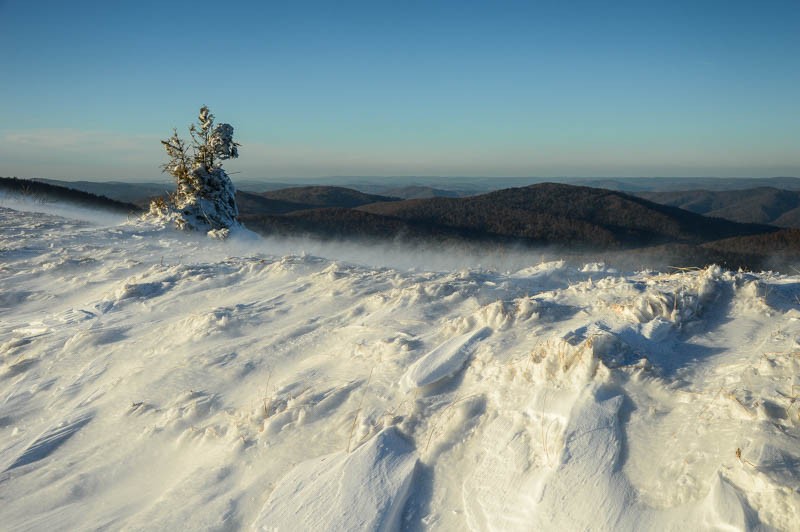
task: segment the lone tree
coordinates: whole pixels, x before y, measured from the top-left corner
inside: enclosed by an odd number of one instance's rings
[[[201,106],[197,123],[188,127],[192,142],[188,143],[178,136],[177,128],[169,139],[161,141],[170,159],[166,164],[162,165],[162,170],[175,178],[177,187],[175,192],[166,199],[154,200],[150,206],[150,216],[174,220],[179,229],[194,230],[226,230],[239,226],[234,185],[222,167],[222,161],[238,157],[238,144],[233,139],[233,128],[229,123],[214,125],[214,116],[206,106]]]

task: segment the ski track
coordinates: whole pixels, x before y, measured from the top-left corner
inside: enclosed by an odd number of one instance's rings
[[[669,273],[616,271],[598,263],[576,268],[560,262],[537,263],[511,274],[488,270],[414,271],[369,267],[307,255],[273,255],[265,242],[244,233],[222,242],[135,223],[99,226],[49,215],[0,208],[0,528],[11,530],[86,529],[353,530],[797,530],[800,515],[800,276],[728,272],[715,267]]]

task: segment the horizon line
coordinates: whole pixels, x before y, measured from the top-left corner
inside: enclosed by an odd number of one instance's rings
[[[800,176],[782,175],[754,176],[719,176],[709,175],[687,176],[652,175],[632,176],[616,176],[612,175],[600,176],[570,176],[566,175],[554,176],[496,176],[492,175],[478,176],[450,175],[323,175],[319,176],[307,176],[251,177],[241,180],[246,181],[306,180],[325,179],[457,179],[476,180],[480,179],[515,180],[533,179],[538,180],[557,179],[596,180],[612,179],[617,180],[662,179],[689,180],[694,179],[721,179],[734,180],[757,179],[800,179]],[[128,181],[117,179],[109,179],[105,181],[83,178],[22,177],[18,176],[4,176],[18,179],[63,181],[118,182],[124,183]],[[130,177],[125,179],[148,179],[172,181],[172,178],[161,178],[153,176],[149,177],[136,178]],[[234,175],[241,172],[232,172],[229,176]]]

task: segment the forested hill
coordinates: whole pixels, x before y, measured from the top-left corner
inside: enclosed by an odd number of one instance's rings
[[[140,212],[140,207],[131,203],[114,200],[107,197],[66,187],[51,184],[44,182],[24,179],[0,177],[0,192],[17,197],[31,200],[37,202],[64,202],[91,208],[96,208],[127,213]]]
[[[510,246],[543,246],[564,254],[587,253],[608,258],[610,252],[628,253],[639,264],[654,264],[668,260],[670,265],[693,266],[715,262],[735,268],[795,267],[800,261],[800,239],[794,231],[783,231],[772,225],[744,223],[703,215],[617,191],[564,184],[546,183],[459,198],[443,197],[403,200],[388,196],[372,195],[340,187],[297,187],[265,193],[239,192],[237,196],[241,220],[247,228],[268,236],[303,236],[325,239],[357,239],[374,242],[403,240],[409,242],[488,246],[500,248]],[[137,205],[42,182],[0,177],[0,188],[8,193],[43,202],[62,201],[94,208],[109,209],[127,213],[137,212],[147,205],[147,196],[137,199]],[[750,194],[751,200],[756,203],[762,198],[786,199],[785,191],[765,190],[764,194]],[[719,206],[719,198],[707,204],[708,196],[697,195],[697,201],[709,207]],[[723,197],[747,201],[747,192],[734,192]],[[690,202],[690,195],[675,195],[675,201]],[[782,205],[791,207],[793,199],[789,197]]]
[[[782,189],[771,187],[758,187],[753,189],[720,191],[710,190],[696,190],[661,192],[640,192],[635,195],[658,203],[674,206],[707,216],[718,217],[734,221],[750,223],[763,223],[786,227],[800,228],[800,191]]]
[[[580,243],[592,246],[606,246],[651,245],[671,242],[698,243],[729,237],[769,232],[775,230],[765,225],[745,224],[705,217],[682,209],[658,204],[624,193],[602,189],[559,184],[547,183],[525,187],[506,189],[468,198],[432,198],[368,205],[359,209],[372,213],[406,220],[551,243]]]
[[[336,207],[351,208],[373,203],[399,200],[401,198],[380,195],[368,194],[353,189],[335,186],[304,186],[287,188],[265,192],[260,195],[270,199],[309,205],[316,207]]]

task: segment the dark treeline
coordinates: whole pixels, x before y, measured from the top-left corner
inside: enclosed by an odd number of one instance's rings
[[[114,200],[103,196],[37,181],[23,179],[0,177],[0,190],[7,194],[40,203],[59,202],[64,202],[91,208],[97,208],[126,213],[136,213],[141,211],[140,207],[133,204]]]

